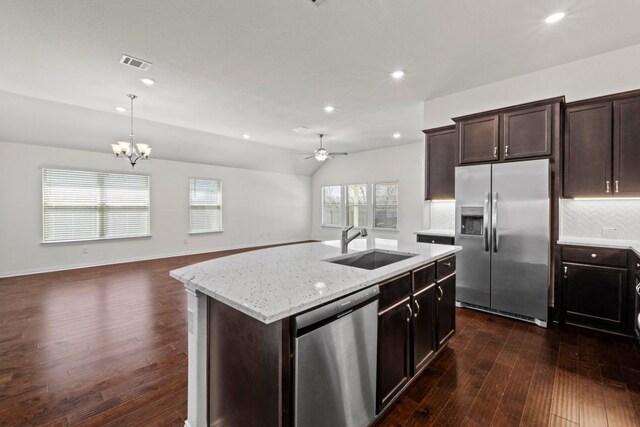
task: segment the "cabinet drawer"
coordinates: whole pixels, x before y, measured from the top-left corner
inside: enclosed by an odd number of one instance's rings
[[[434,283],[436,279],[436,268],[435,263],[431,263],[419,269],[413,271],[413,292],[415,293],[421,290]]]
[[[454,237],[445,236],[423,235],[417,235],[417,242],[428,243],[441,244],[454,245]]]
[[[440,280],[449,275],[455,272],[456,267],[456,263],[455,254],[446,258],[441,259],[437,261],[437,280]]]
[[[412,276],[409,272],[401,276],[389,280],[380,284],[380,291],[379,310],[380,312],[406,298],[408,298],[412,291]]]
[[[590,247],[563,247],[562,252],[562,262],[571,262],[622,267],[627,267],[627,251],[619,249],[600,248]]]

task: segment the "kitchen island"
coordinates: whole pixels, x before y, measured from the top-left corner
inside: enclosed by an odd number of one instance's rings
[[[455,272],[455,254],[461,247],[373,238],[352,241],[347,255],[340,254],[340,241],[306,243],[259,250],[203,262],[172,271],[171,276],[183,282],[188,294],[188,329],[189,374],[187,426],[197,427],[213,425],[248,426],[287,426],[295,424],[294,412],[296,392],[295,320],[298,316],[342,299],[369,289],[372,296],[381,295],[374,300],[378,311],[378,326],[367,329],[378,341],[376,414],[382,413],[422,369],[430,362],[454,332]],[[343,264],[355,254],[374,256],[373,250],[384,256],[396,256],[399,260],[371,270]],[[393,366],[379,366],[396,361]],[[443,329],[438,332],[439,320]]]

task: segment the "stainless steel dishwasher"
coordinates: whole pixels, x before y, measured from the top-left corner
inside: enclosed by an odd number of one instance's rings
[[[295,335],[294,360],[294,427],[365,427],[375,418],[376,373],[377,353],[377,319],[379,287],[375,286],[295,317],[294,323]]]

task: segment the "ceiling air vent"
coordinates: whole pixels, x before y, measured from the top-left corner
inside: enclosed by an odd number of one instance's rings
[[[326,0],[308,0],[310,3],[316,6],[320,6],[322,4],[326,2]]]
[[[141,59],[135,58],[124,53],[121,58],[120,63],[139,69],[143,71],[146,71],[153,65],[149,62]]]

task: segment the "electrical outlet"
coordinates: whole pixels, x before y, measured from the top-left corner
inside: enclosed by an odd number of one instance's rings
[[[184,245],[188,244],[188,240],[186,239],[185,239],[183,240],[183,244],[186,244]]]

